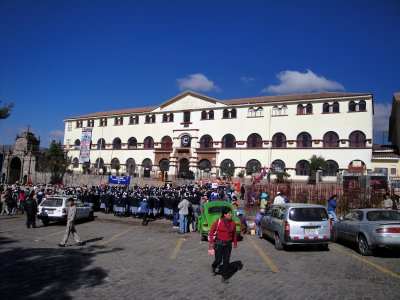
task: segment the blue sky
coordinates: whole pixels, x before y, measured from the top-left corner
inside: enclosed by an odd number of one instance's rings
[[[400,0],[338,0],[332,1],[310,0],[293,1],[229,0],[174,0],[162,1],[94,0],[44,1],[0,0],[0,104],[12,102],[16,105],[8,119],[0,120],[0,144],[13,144],[16,135],[29,125],[32,131],[41,138],[41,146],[48,146],[52,139],[63,140],[64,118],[94,112],[157,105],[188,89],[222,100],[267,95],[325,91],[339,91],[373,93],[375,105],[374,127],[376,143],[385,143],[393,93],[400,92]]]

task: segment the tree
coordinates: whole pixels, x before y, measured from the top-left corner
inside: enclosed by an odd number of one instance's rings
[[[287,182],[287,181],[290,176],[290,174],[289,174],[285,171],[281,172],[279,172],[276,174],[276,178],[275,182],[278,183],[283,183]]]
[[[117,177],[119,175],[120,165],[118,162],[114,167],[115,167]]]
[[[317,179],[316,175],[317,171],[322,170],[325,165],[325,160],[322,156],[318,156],[314,155],[310,158],[311,176],[309,181],[312,182],[312,183],[317,181]]]
[[[51,183],[53,184],[58,183],[62,183],[64,175],[72,162],[72,158],[68,156],[68,152],[62,148],[61,142],[57,142],[53,140],[49,148],[46,152],[46,159],[48,163],[51,174]]]
[[[0,115],[0,119],[5,119],[9,117],[10,116],[10,112],[14,105],[13,103],[6,103],[4,106],[0,106]],[[2,101],[0,99],[0,105],[1,105]]]
[[[318,156],[314,155],[310,158],[311,170],[312,170],[316,171],[322,169],[324,167],[325,163],[325,159],[321,156]]]

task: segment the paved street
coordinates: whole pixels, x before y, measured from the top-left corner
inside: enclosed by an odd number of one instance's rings
[[[65,248],[58,248],[65,226],[55,223],[44,228],[38,221],[39,228],[29,230],[25,226],[25,216],[0,216],[0,289],[1,299],[139,299],[400,299],[400,253],[381,251],[374,257],[362,257],[353,248],[340,244],[332,244],[329,251],[322,251],[313,247],[298,247],[285,251],[277,251],[270,241],[247,234],[231,255],[233,274],[228,285],[221,282],[221,276],[211,277],[210,266],[213,258],[207,254],[208,243],[200,241],[198,233],[190,233],[183,236],[178,234],[169,221],[161,220],[150,222],[148,227],[142,227],[140,221],[96,213],[96,221],[77,224],[76,228],[81,237],[87,244],[82,247],[75,246],[71,236]],[[243,269],[238,268],[243,263]]]

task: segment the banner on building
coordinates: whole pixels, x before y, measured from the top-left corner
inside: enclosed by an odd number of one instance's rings
[[[79,162],[82,163],[90,162],[90,146],[92,134],[92,128],[83,128],[82,131],[80,146],[80,149]]]
[[[130,176],[109,176],[108,184],[118,184],[129,185],[130,183]]]

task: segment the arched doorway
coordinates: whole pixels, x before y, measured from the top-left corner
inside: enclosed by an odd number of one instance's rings
[[[207,159],[203,159],[199,162],[198,167],[199,172],[200,170],[200,178],[203,179],[203,178],[210,179],[211,176],[210,175],[212,166],[210,161]]]
[[[185,158],[184,158],[179,161],[179,169],[178,171],[179,177],[186,178],[188,178],[189,172],[189,160]]]
[[[136,164],[134,159],[133,158],[129,158],[128,160],[127,158],[126,164],[126,168],[127,174],[131,176],[135,176],[135,170]]]
[[[148,158],[147,158],[142,161],[143,173],[143,177],[150,178],[150,172],[152,168],[152,161]]]
[[[8,180],[9,183],[14,184],[15,182],[20,180],[21,174],[21,161],[18,157],[14,157],[11,161],[10,164],[10,168]]]
[[[167,181],[168,179],[169,164],[169,160],[167,159],[163,159],[159,162],[159,166],[161,173],[162,171],[162,176],[163,180]]]

